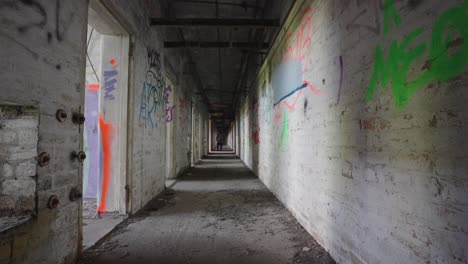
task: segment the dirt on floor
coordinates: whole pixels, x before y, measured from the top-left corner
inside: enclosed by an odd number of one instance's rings
[[[97,211],[97,199],[88,198],[84,198],[83,201],[83,218],[86,219],[92,219],[96,217]]]
[[[154,199],[141,211],[121,224],[95,246],[85,252],[81,263],[237,263],[335,263],[329,255],[303,228],[284,206],[246,169],[237,170],[243,177],[232,173],[232,167],[224,168],[217,163],[215,167],[197,170],[181,180],[172,188]],[[236,181],[243,187],[236,189]],[[231,175],[222,177],[218,175]]]

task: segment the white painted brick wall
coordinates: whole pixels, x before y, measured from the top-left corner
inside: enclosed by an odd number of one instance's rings
[[[15,165],[3,170],[9,173],[26,176],[30,179],[30,172],[37,173],[37,189],[39,214],[29,225],[12,230],[6,234],[2,234],[0,240],[8,243],[2,244],[1,252],[8,252],[8,259],[0,259],[9,263],[71,263],[77,257],[79,241],[79,206],[75,203],[75,210],[69,213],[71,221],[66,228],[56,229],[49,228],[56,220],[56,214],[73,204],[68,199],[69,189],[80,185],[78,166],[69,160],[70,152],[80,148],[80,135],[78,126],[72,124],[70,118],[64,123],[57,122],[55,115],[57,109],[64,109],[71,118],[72,111],[78,111],[81,104],[81,91],[84,86],[84,72],[86,32],[86,19],[87,7],[86,2],[63,0],[57,8],[56,1],[39,0],[28,3],[14,0],[11,5],[0,5],[0,16],[3,22],[0,38],[0,78],[2,85],[0,89],[0,104],[12,103],[17,105],[34,106],[39,109],[39,127],[35,134],[38,139],[38,145],[34,144],[34,148],[16,149],[15,153],[11,153],[9,159],[34,159],[40,151],[49,153],[51,160],[49,166],[37,167],[37,172],[30,163]],[[16,143],[29,144],[34,142],[33,134],[28,132],[33,125],[27,120],[22,120],[14,123],[21,131],[15,138]],[[53,212],[45,207],[51,194],[59,195],[60,208]],[[36,190],[29,180],[18,185],[23,191]],[[7,124],[5,128],[10,128],[12,124]],[[12,188],[15,184],[6,184]],[[62,186],[60,182],[68,182]]]
[[[136,38],[134,56],[134,65],[133,100],[134,101],[132,151],[132,178],[131,182],[132,198],[132,205],[131,212],[135,212],[163,190],[165,181],[165,157],[165,110],[158,113],[154,128],[144,127],[144,121],[139,120],[141,98],[147,67],[147,47],[153,48],[161,54],[161,65],[164,65],[163,60],[170,60],[172,65],[184,65],[186,59],[177,52],[168,52],[161,48],[164,37],[164,32],[150,27],[148,23],[149,16],[156,15],[161,11],[157,3],[132,2],[120,0],[118,1],[107,1],[110,8],[121,17],[130,32],[135,34]],[[190,166],[189,152],[192,132],[191,125],[191,103],[194,92],[192,79],[182,73],[182,68],[177,68],[175,73],[177,81],[175,99],[174,119],[176,123],[176,175]],[[183,104],[178,100],[183,98]]]
[[[0,176],[0,194],[1,198],[0,207],[0,217],[17,216],[30,216],[35,210],[36,184],[34,177],[36,174],[36,163],[34,159],[37,154],[38,130],[38,122],[39,124],[37,109],[33,109],[26,107],[7,105],[0,105],[0,136],[3,140],[0,141],[0,165],[2,169]]]
[[[300,52],[303,57],[303,79],[308,81],[321,92],[316,95],[308,87],[286,99],[291,106],[297,98],[294,110],[289,110],[283,102],[281,108],[273,108],[273,90],[268,66],[272,66],[271,76],[284,54],[286,33],[293,33],[291,45],[296,52],[295,47],[302,45],[295,39],[308,14],[300,21],[286,24],[270,56],[258,80],[259,86],[252,91],[240,111],[240,142],[242,159],[292,212],[306,228],[332,255],[340,263],[468,263],[468,257],[468,199],[467,193],[468,157],[467,127],[468,121],[467,91],[468,79],[466,63],[467,46],[465,29],[467,8],[466,1],[392,1],[373,9],[377,1],[358,1],[318,0],[314,1],[298,1],[293,17],[298,20],[311,7],[310,17],[311,21],[310,40]],[[462,58],[462,67],[454,77],[446,81],[432,81],[417,90],[403,107],[397,107],[390,83],[385,90],[379,86],[367,104],[364,97],[373,72],[376,45],[382,45],[386,62],[391,41],[399,43],[414,30],[423,28],[421,35],[409,43],[407,51],[422,43],[426,45],[426,51],[410,65],[407,80],[414,80],[423,73],[429,57],[434,27],[451,8],[464,8],[463,15],[452,21],[452,40],[457,36],[464,39],[451,52]],[[394,2],[402,21],[398,28],[391,19],[387,37],[383,32],[384,11],[389,9]],[[260,145],[254,147],[251,137],[256,125],[260,125]],[[340,99],[340,55],[343,59],[344,76]],[[288,112],[287,133],[282,143],[284,115]],[[259,109],[250,108],[258,101]],[[446,19],[455,19],[452,12]],[[455,70],[447,64],[446,70]]]
[[[86,35],[87,27],[87,1],[60,0],[59,11],[55,1],[38,0],[32,5],[19,1],[13,1],[12,5],[0,5],[0,16],[5,22],[0,33],[0,78],[1,84],[0,103],[12,103],[39,107],[39,131],[38,152],[48,152],[51,157],[50,165],[37,169],[38,179],[37,183],[39,214],[32,224],[11,232],[0,239],[9,243],[0,243],[0,252],[8,252],[6,259],[0,259],[10,263],[73,263],[79,253],[81,243],[80,202],[72,202],[67,198],[72,187],[82,187],[79,165],[69,160],[70,153],[81,148],[82,135],[79,128],[70,121],[71,113],[82,110],[84,105]],[[164,39],[164,32],[149,27],[148,20],[151,12],[160,12],[159,3],[155,1],[131,1],[117,0],[103,2],[135,39],[135,45],[130,92],[133,103],[129,123],[132,128],[129,150],[131,154],[130,165],[131,213],[135,212],[164,189],[165,173],[165,135],[164,122],[152,129],[145,128],[139,117],[141,99],[147,64],[147,47],[151,47],[161,53],[162,60],[166,59],[173,60],[173,65],[183,65],[183,60],[178,53],[166,55],[160,44]],[[180,72],[177,81],[185,92],[186,116],[183,126],[187,128],[175,140],[187,147],[177,154],[181,168],[189,166],[187,155],[191,130],[190,103],[194,86]],[[31,168],[25,164],[18,167],[1,166],[2,175],[11,175],[17,172],[26,174]],[[22,141],[24,143],[30,142],[30,136],[26,132],[16,136],[2,134],[0,142]],[[7,157],[17,159],[32,158],[37,154],[16,149]],[[59,208],[51,211],[45,207],[50,195],[57,195],[60,200]],[[70,118],[64,123],[57,122],[55,115],[57,109],[64,109]],[[165,113],[161,111],[157,116],[163,122]],[[45,10],[46,16],[37,10]],[[56,25],[56,13],[60,15]],[[16,126],[28,126],[27,122]],[[36,23],[45,20],[45,25]],[[42,8],[36,9],[36,3]],[[18,30],[25,26],[27,30]]]

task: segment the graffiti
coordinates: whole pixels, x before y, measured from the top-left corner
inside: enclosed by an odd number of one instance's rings
[[[171,101],[173,100],[170,100],[172,92],[172,90],[171,85],[168,84],[165,89],[164,91],[165,93],[166,113],[165,119],[167,123],[172,122],[173,118],[173,111],[175,107],[174,105],[171,105]]]
[[[97,211],[100,212],[104,212],[106,208],[106,198],[108,191],[110,181],[111,173],[111,167],[112,153],[111,149],[112,139],[112,125],[104,121],[104,118],[100,113],[99,118],[99,126],[101,131],[102,143],[103,167],[103,171],[102,186],[100,202]]]
[[[61,19],[62,15],[60,11],[61,9],[61,0],[56,0],[56,4],[55,13],[56,11],[55,18],[55,35],[57,40],[59,41],[63,41],[64,39],[64,35],[70,25],[72,20],[74,16],[74,12],[72,12],[66,16],[63,17],[68,17],[69,20],[65,22]],[[31,1],[29,0],[22,0],[25,1]],[[50,38],[49,36],[49,40],[50,42]]]
[[[384,35],[387,35],[389,30],[389,26],[390,20],[389,22],[390,17],[392,17],[395,24],[398,28],[401,25],[402,21],[400,16],[394,4],[393,0],[386,0],[384,8],[384,16],[383,31]]]
[[[47,13],[43,5],[38,2],[34,0],[27,1],[25,0],[18,1],[7,1],[1,4],[0,8],[4,8],[4,7],[16,10],[28,10],[31,15],[28,22],[17,23],[17,27],[18,31],[23,32],[27,31],[32,28],[36,27],[41,29],[45,27],[47,23]]]
[[[166,107],[166,122],[172,122],[173,118],[173,111],[175,107],[176,106],[170,106]]]
[[[284,101],[285,106],[291,111],[293,111],[295,109],[295,105],[296,106],[298,101],[302,94],[302,90],[300,90],[297,95],[295,99],[292,104],[288,104],[290,103],[286,101]]]
[[[257,129],[254,130],[252,134],[253,143],[256,145],[259,145],[260,143],[260,129],[258,126]]]
[[[339,57],[340,65],[340,80],[338,94],[336,106],[337,105],[339,104],[342,91],[343,79],[344,72],[344,68],[343,57],[341,56]]]
[[[371,78],[365,94],[365,99],[367,103],[372,99],[375,91],[379,83],[384,88],[390,85],[392,89],[393,96],[396,106],[400,108],[405,106],[414,93],[432,81],[447,81],[456,77],[459,73],[463,71],[468,60],[468,42],[463,40],[468,39],[468,29],[466,26],[468,23],[468,1],[464,1],[462,5],[451,8],[444,12],[436,21],[433,27],[431,35],[431,41],[429,47],[429,58],[421,70],[423,70],[419,77],[412,80],[408,80],[408,73],[413,62],[425,54],[428,46],[425,42],[417,45],[411,45],[414,40],[423,33],[424,29],[420,28],[416,29],[406,36],[400,43],[396,40],[392,41],[389,50],[387,60],[385,61],[383,49],[379,44],[376,48],[374,66]],[[399,26],[401,21],[394,5],[388,4],[389,11],[386,11],[384,27],[384,35],[389,24],[388,19],[392,18],[396,25]],[[387,1],[389,4],[392,0]],[[410,45],[411,49],[407,50]],[[445,32],[449,29],[448,33]]]
[[[162,114],[163,110],[162,108],[164,103],[163,98],[163,90],[165,85],[165,81],[162,75],[161,68],[161,63],[160,54],[155,50],[147,47],[148,68],[146,72],[146,77],[143,85],[143,89],[141,97],[141,103],[139,117],[140,122],[144,121],[145,128],[150,126],[152,128],[156,127],[157,125],[153,119],[158,119],[162,118]]]
[[[86,87],[87,89],[94,90],[98,90],[100,89],[100,85],[98,84],[87,84]]]
[[[281,120],[282,116],[283,115],[279,112],[280,113],[276,113],[275,116],[275,121],[278,122]],[[277,106],[278,110],[280,110],[280,105]]]
[[[180,97],[177,99],[179,100],[178,105],[179,103],[179,121],[181,125],[184,125],[185,123],[185,102],[184,98]]]
[[[4,16],[3,23],[15,24],[19,33],[25,33],[34,28],[43,30],[51,19],[45,8],[42,4],[36,0],[14,0],[8,1],[9,0],[0,2],[0,10],[7,9],[8,15]],[[60,42],[64,40],[65,34],[74,18],[75,13],[71,10],[66,14],[62,11],[61,0],[55,0],[54,11],[54,19],[52,19],[53,27],[53,31],[48,31],[47,36],[48,42],[51,43],[54,37]]]
[[[274,91],[274,106],[278,105],[283,101],[292,95],[297,94],[294,103],[290,104],[285,101],[285,104],[288,109],[293,110],[295,105],[300,97],[304,88],[309,88],[313,93],[318,94],[319,92],[308,80],[304,79],[303,75],[307,70],[307,63],[305,60],[305,52],[312,44],[311,32],[312,30],[312,23],[311,16],[312,10],[309,6],[303,13],[300,19],[302,22],[296,34],[289,33],[285,40],[286,47],[284,53],[283,60],[274,71],[272,77],[272,84]]]
[[[116,88],[117,81],[116,77],[118,73],[116,69],[117,67],[115,59],[111,59],[109,63],[112,65],[112,70],[104,71],[104,78],[105,84],[104,83],[105,91],[104,99],[112,100],[116,99],[112,93]]]
[[[280,141],[280,145],[283,146],[286,144],[289,137],[289,123],[288,114],[286,111],[283,118],[283,122],[281,132]]]

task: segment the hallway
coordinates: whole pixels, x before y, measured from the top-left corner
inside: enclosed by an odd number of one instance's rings
[[[152,201],[142,212],[127,220],[90,251],[85,253],[83,263],[152,263],[165,264],[188,263],[217,263],[228,264],[253,263],[257,264],[312,263],[334,263],[326,251],[314,241],[289,212],[240,160],[233,156],[226,155],[222,156],[211,156],[201,161],[189,172],[184,175],[173,187],[175,194],[170,190]]]
[[[0,0],[0,264],[148,263],[230,263],[263,264],[278,263],[401,264],[468,264],[468,0],[63,0]]]

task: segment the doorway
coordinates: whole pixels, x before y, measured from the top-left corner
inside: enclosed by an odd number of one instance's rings
[[[229,119],[223,117],[219,117],[215,115],[210,115],[209,122],[209,145],[208,154],[232,154],[236,153],[236,139],[235,122]]]
[[[127,117],[129,58],[129,50],[130,38],[128,33],[98,0],[91,0],[89,4],[87,42],[85,96],[85,124],[83,132],[83,147],[87,157],[83,165],[83,247],[87,248],[93,245],[124,219],[127,209],[126,185],[127,179],[126,171],[127,165]]]
[[[171,187],[175,183],[176,179],[176,169],[175,162],[176,158],[175,143],[175,129],[176,131],[175,113],[176,109],[175,104],[175,86],[173,81],[168,77],[166,77],[166,87],[164,88],[166,104],[166,115],[165,119],[166,123],[166,187]]]

